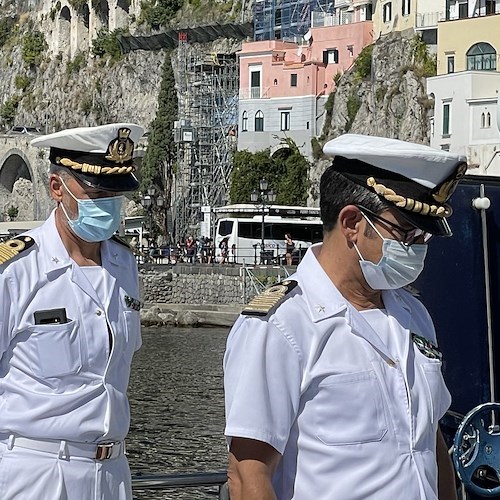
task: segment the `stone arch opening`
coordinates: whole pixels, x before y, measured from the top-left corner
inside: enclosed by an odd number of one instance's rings
[[[77,46],[77,50],[82,52],[86,52],[89,47],[89,34],[90,16],[90,12],[89,8],[87,4],[83,4],[80,8],[78,12],[77,21],[77,31],[76,36]]]
[[[9,156],[0,167],[0,187],[7,190],[12,194],[14,184],[18,179],[23,178],[32,182],[33,182],[32,174],[28,165],[24,159],[18,154],[14,153]]]
[[[15,208],[17,212],[16,216],[16,220],[29,220],[34,218],[36,201],[34,192],[33,173],[27,161],[22,153],[9,152],[4,158],[7,158],[0,163],[0,219],[8,220],[11,215],[9,212],[11,207]]]
[[[126,13],[128,14],[129,12],[130,4],[129,0],[118,0],[117,5],[117,7],[121,9]]]
[[[109,24],[109,5],[107,1],[108,0],[99,0],[97,6],[94,8],[96,8],[96,12],[101,22],[102,26],[105,30],[109,30],[110,29]]]
[[[70,10],[68,6],[64,6],[61,10],[58,20],[58,52],[69,55],[70,50],[71,32],[71,14]]]

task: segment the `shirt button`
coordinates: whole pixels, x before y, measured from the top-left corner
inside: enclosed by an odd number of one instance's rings
[[[98,309],[96,312],[97,316],[101,316],[103,314],[102,310]]]

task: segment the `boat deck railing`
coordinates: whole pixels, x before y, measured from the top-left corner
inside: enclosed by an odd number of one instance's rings
[[[135,490],[163,490],[173,488],[202,487],[219,486],[219,500],[229,500],[229,496],[226,483],[227,481],[227,472],[206,472],[200,473],[196,473],[186,473],[159,475],[146,475],[134,476],[132,479],[132,488]]]

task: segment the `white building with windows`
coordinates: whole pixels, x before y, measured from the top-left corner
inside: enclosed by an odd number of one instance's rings
[[[434,101],[434,115],[431,122],[431,146],[455,153],[467,155],[470,166],[469,173],[484,175],[500,175],[500,133],[497,118],[500,87],[500,74],[498,60],[498,55],[500,48],[500,2],[482,2],[448,1],[447,21],[438,22],[437,76],[427,80],[427,92]]]

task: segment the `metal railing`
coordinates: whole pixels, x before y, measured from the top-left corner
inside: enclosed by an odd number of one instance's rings
[[[227,480],[227,472],[204,472],[202,473],[184,473],[178,474],[134,476],[132,479],[132,488],[135,490],[162,490],[174,488],[202,487],[219,486],[219,500],[229,500],[229,497],[226,484]]]
[[[262,270],[261,266],[253,267],[249,267],[243,264],[241,274],[243,278],[243,290],[242,301],[244,304],[248,301],[247,290],[249,287],[252,291],[251,295],[255,295],[259,294],[269,286],[271,285],[268,280],[270,276],[266,275],[261,275]],[[285,266],[277,265],[272,267],[276,270],[276,276],[271,278],[275,279],[275,283],[279,283],[291,275]],[[246,284],[247,280],[249,281],[249,285]]]

